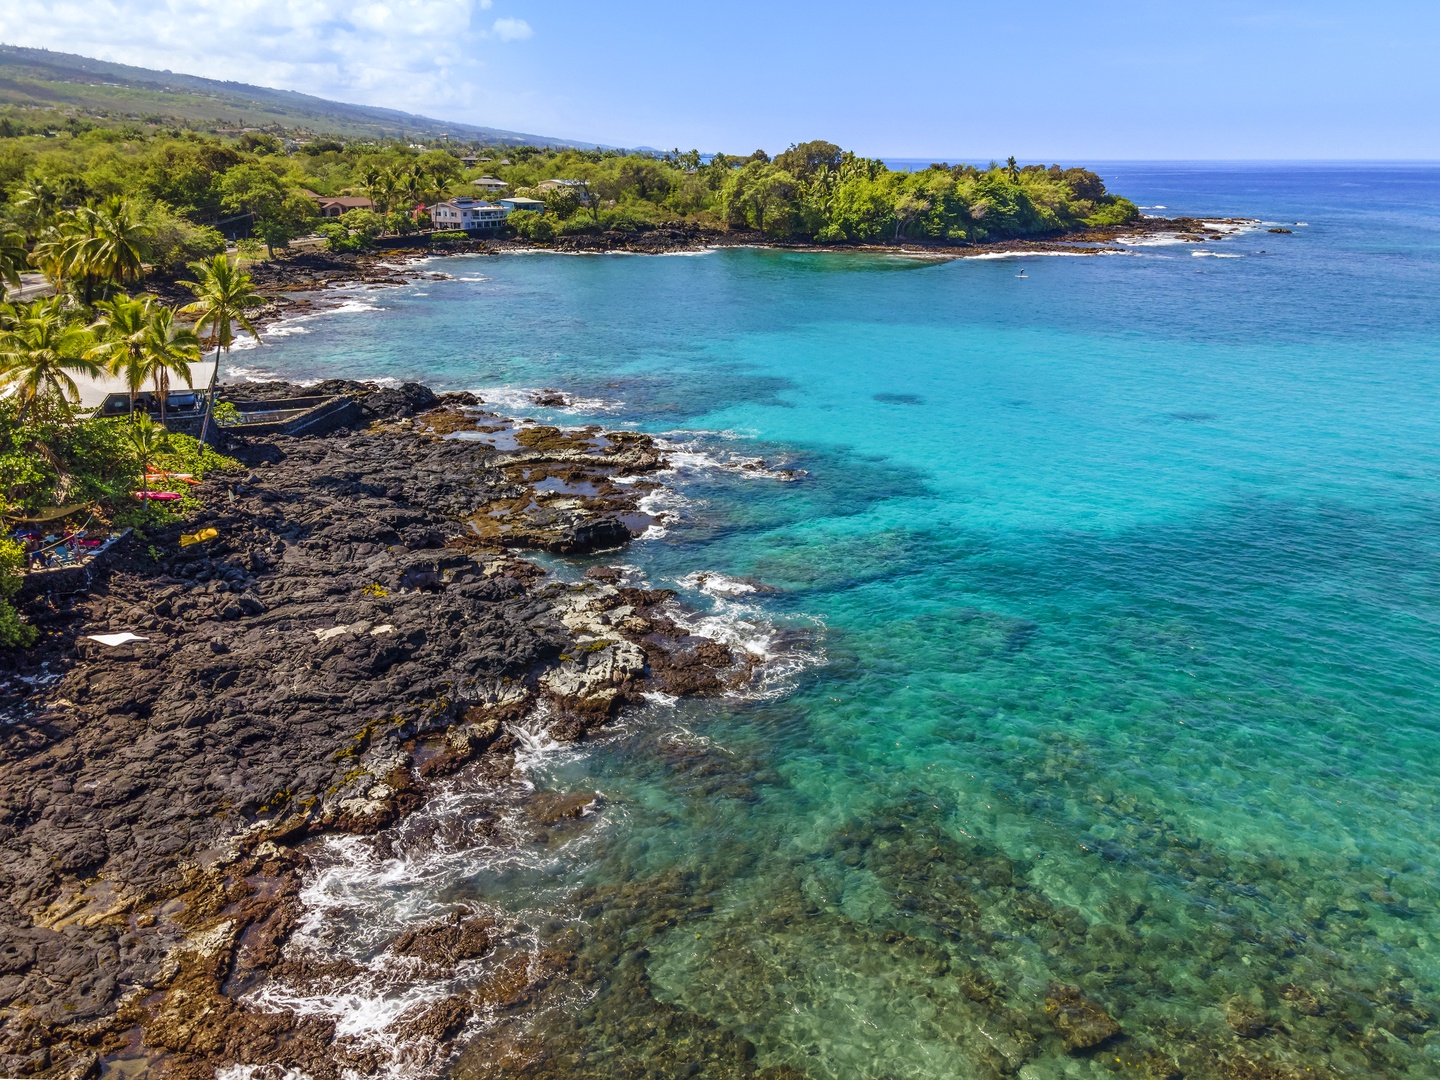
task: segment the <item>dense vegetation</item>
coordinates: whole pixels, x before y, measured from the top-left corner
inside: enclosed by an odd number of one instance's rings
[[[76,418],[59,398],[48,396],[25,412],[13,397],[0,400],[0,499],[8,526],[26,522],[29,515],[74,508],[72,512],[37,527],[61,535],[75,527],[147,527],[195,507],[187,485],[144,479],[148,471],[182,472],[202,477],[209,469],[235,464],[192,437],[165,431],[142,414],[136,419]],[[31,644],[35,633],[9,604],[27,561],[24,547],[7,534],[0,536],[0,648]],[[140,487],[175,490],[186,497],[178,504],[136,503],[131,493]]]
[[[440,198],[478,191],[471,181],[485,175],[503,180],[510,194],[540,199],[544,212],[514,212],[509,232],[540,243],[568,233],[642,230],[675,223],[825,244],[909,240],[952,243],[1052,234],[1081,227],[1120,224],[1137,215],[1133,203],[1107,193],[1099,177],[1085,169],[991,164],[985,167],[938,165],[902,173],[823,141],[794,146],[772,159],[760,150],[744,157],[673,152],[666,155],[521,147],[484,148],[316,138],[299,145],[275,132],[251,131],[231,139],[193,132],[71,118],[63,131],[28,135],[0,116],[0,278],[18,285],[24,272],[42,273],[54,295],[0,308],[0,510],[12,519],[70,499],[111,517],[163,512],[125,502],[151,457],[179,453],[194,472],[210,463],[194,441],[179,435],[166,445],[145,417],[118,421],[76,418],[74,377],[105,372],[121,378],[133,395],[152,387],[161,401],[175,381],[189,386],[203,347],[228,348],[236,325],[250,329],[245,312],[259,302],[241,262],[280,250],[302,235],[319,234],[333,250],[361,250],[385,233],[407,234],[429,227],[425,208]],[[14,550],[0,549],[0,645],[20,641],[24,632],[5,600],[12,586]],[[187,275],[195,302],[171,307],[144,290],[148,278]],[[374,209],[352,209],[337,220],[316,218],[317,198],[350,194],[368,197]],[[239,261],[225,251],[227,235],[238,240]]]
[[[863,158],[822,140],[794,146],[772,159],[761,150],[742,158],[719,154],[705,162],[695,151],[658,158],[597,151],[508,152],[510,164],[497,167],[494,174],[522,193],[535,190],[547,176],[578,180],[575,186],[545,193],[545,200],[562,232],[594,226],[635,228],[680,218],[719,228],[755,230],[777,238],[811,239],[822,243],[907,239],[964,242],[1048,234],[1087,225],[1120,224],[1137,216],[1133,203],[1108,194],[1100,177],[1085,169],[992,164],[984,168],[936,164],[917,172],[892,172],[880,160]]]
[[[0,304],[0,516],[31,538],[32,549],[69,548],[67,537],[90,524],[138,526],[173,517],[175,504],[162,505],[144,493],[165,490],[184,497],[178,509],[193,501],[188,484],[169,478],[176,471],[195,477],[225,462],[199,439],[166,430],[163,424],[172,377],[189,385],[203,345],[229,348],[234,323],[250,329],[245,311],[259,301],[246,275],[223,254],[191,265],[193,302],[176,309],[148,294],[130,295],[124,288],[144,275],[148,230],[136,222],[122,198],[112,197],[99,206],[54,209],[42,226],[29,258],[49,276],[55,294],[26,303]],[[0,646],[28,645],[35,636],[10,603],[28,553],[8,532],[0,538]],[[124,419],[77,416],[77,376],[115,375],[131,392],[131,413]],[[7,233],[0,248],[5,276],[14,281],[25,249],[23,233]],[[140,391],[152,387],[158,397],[162,424],[134,406]],[[43,533],[58,529],[58,541],[46,543]]]
[[[1091,170],[1034,165],[936,166],[903,173],[820,140],[795,146],[771,159],[761,151],[742,157],[719,154],[706,161],[695,151],[660,156],[616,151],[550,150],[527,146],[489,149],[315,139],[293,149],[277,135],[254,131],[232,140],[192,133],[78,125],[55,136],[0,137],[0,196],[4,212],[32,255],[42,241],[46,214],[120,199],[147,234],[147,261],[171,269],[220,250],[224,234],[252,238],[269,253],[317,230],[337,250],[361,249],[382,233],[405,234],[429,226],[424,207],[443,197],[477,193],[471,181],[485,174],[506,182],[509,194],[540,198],[546,213],[516,215],[511,231],[540,242],[564,233],[618,229],[627,232],[675,222],[828,243],[904,240],[968,242],[1052,234],[1084,226],[1121,224],[1137,215],[1133,203],[1108,193]],[[339,221],[316,222],[314,196],[348,195],[369,197],[375,210],[352,210]]]

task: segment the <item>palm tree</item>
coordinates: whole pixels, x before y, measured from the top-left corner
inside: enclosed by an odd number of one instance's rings
[[[20,283],[20,273],[28,264],[28,254],[25,247],[25,236],[20,231],[0,233],[0,279],[18,287]]]
[[[39,269],[50,282],[57,294],[63,294],[75,268],[70,260],[71,237],[69,233],[74,230],[70,211],[61,211],[55,222],[41,232],[29,258],[29,263]]]
[[[359,182],[369,198],[378,205],[378,194],[380,182],[381,170],[372,164],[364,170]]]
[[[94,271],[90,255],[98,239],[95,220],[92,214],[85,212],[90,208],[81,208],[73,211],[63,211],[56,217],[56,224],[45,241],[37,246],[37,256],[44,250],[44,256],[55,268],[54,282],[58,293],[61,282],[79,278],[83,280],[82,297],[84,305],[89,307],[93,301],[94,283]]]
[[[426,195],[432,202],[439,201],[445,198],[449,187],[449,180],[437,166],[425,173],[426,185]]]
[[[101,204],[83,207],[74,212],[68,229],[69,243],[64,254],[74,273],[84,274],[85,282],[85,304],[91,304],[94,280],[124,284],[137,280],[143,275],[147,241],[152,230],[135,220],[130,205],[116,195]]]
[[[0,386],[12,388],[20,405],[19,418],[23,421],[29,409],[38,401],[53,398],[63,403],[76,403],[79,399],[78,388],[69,371],[95,377],[100,371],[99,364],[85,355],[85,346],[92,340],[89,331],[66,317],[59,297],[34,302],[17,309],[12,324],[0,332]]]
[[[160,402],[161,424],[165,424],[168,417],[168,398],[171,372],[180,376],[188,387],[193,387],[191,365],[200,361],[200,339],[192,328],[174,323],[174,309],[156,304],[146,329],[145,348],[147,363]]]
[[[135,415],[138,394],[150,375],[145,346],[147,333],[154,306],[154,298],[147,296],[135,298],[122,294],[111,300],[100,300],[95,305],[99,316],[90,329],[99,340],[86,354],[88,358],[99,361],[113,374],[124,379],[129,394],[131,418]]]
[[[21,223],[30,225],[34,231],[38,231],[52,220],[63,204],[62,193],[56,188],[42,180],[38,180],[16,190],[11,200],[11,204],[21,217]]]
[[[394,202],[399,185],[399,180],[394,172],[388,169],[380,172],[376,184],[370,195],[371,199],[378,204],[379,211],[383,214],[388,213]]]
[[[199,281],[183,282],[196,296],[196,300],[184,308],[182,313],[195,316],[195,332],[213,339],[215,343],[215,364],[207,392],[206,407],[199,440],[204,444],[211,416],[221,348],[229,349],[233,341],[232,324],[237,324],[259,340],[259,335],[246,313],[248,309],[263,304],[265,299],[254,291],[250,275],[240,270],[222,254],[207,262],[190,263],[190,268],[196,275]]]
[[[413,167],[404,173],[401,187],[406,201],[415,206],[422,204],[425,200],[428,193],[429,185],[428,180],[423,170]]]

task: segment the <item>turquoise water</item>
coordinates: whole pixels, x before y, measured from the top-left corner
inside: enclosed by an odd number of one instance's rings
[[[747,698],[650,706],[593,746],[534,751],[526,775],[541,788],[604,793],[598,813],[520,859],[477,857],[351,889],[352,917],[421,918],[465,899],[517,913],[536,941],[564,943],[576,992],[480,1033],[457,1072],[488,1076],[500,1037],[548,1047],[517,1075],[740,1075],[756,1067],[812,1077],[1167,1076],[1438,1076],[1440,709],[1440,168],[1114,166],[1103,170],[1112,187],[1167,213],[1248,214],[1267,224],[1206,245],[1136,247],[1128,256],[939,262],[858,254],[728,251],[681,257],[476,256],[434,263],[453,278],[365,296],[352,310],[295,321],[237,363],[294,377],[395,377],[472,390],[530,416],[665,432],[686,450],[666,531],[620,556],[774,658],[769,678]],[[1044,1005],[1050,983],[1079,985],[1125,1032],[1097,1053],[1065,1051]],[[525,406],[518,388],[559,387],[584,399],[570,411]],[[695,570],[764,582],[776,591],[734,594],[695,586]],[[729,466],[748,456],[805,473],[793,483]],[[418,862],[433,846],[414,822],[398,841]]]

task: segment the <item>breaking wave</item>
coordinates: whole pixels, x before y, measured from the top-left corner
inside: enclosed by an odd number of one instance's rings
[[[584,415],[599,413],[613,413],[624,407],[623,402],[577,396],[546,388],[508,386],[474,387],[472,391],[483,400],[485,407],[513,417],[532,415],[538,410]],[[541,395],[557,395],[565,400],[563,405],[541,405],[534,400]]]

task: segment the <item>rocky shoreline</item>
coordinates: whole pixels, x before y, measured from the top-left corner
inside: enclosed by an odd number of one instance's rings
[[[754,661],[686,630],[672,592],[645,588],[597,560],[580,582],[560,581],[520,554],[526,548],[579,555],[618,548],[648,525],[639,503],[664,465],[663,450],[645,435],[519,423],[488,412],[472,396],[333,381],[324,391],[354,395],[364,409],[364,427],[314,439],[256,438],[231,449],[243,469],[209,477],[199,491],[207,508],[192,519],[117,543],[85,593],[31,596],[26,612],[44,632],[35,649],[5,657],[0,709],[0,1074],[88,1078],[107,1064],[177,1077],[208,1076],[225,1064],[300,1070],[316,1078],[378,1068],[375,1049],[337,1036],[333,1019],[249,1008],[239,997],[267,981],[323,977],[284,950],[299,917],[306,840],[327,833],[374,833],[423,804],[439,779],[464,767],[501,781],[514,769],[517,721],[543,710],[549,739],[580,739],[647,693],[715,695],[748,681]],[[440,1057],[477,1011],[525,994],[564,967],[564,957],[528,958],[493,968],[472,989],[397,1020],[396,1039],[419,1038]],[[494,952],[496,930],[479,916],[421,928],[390,947],[421,964]],[[536,794],[535,818],[554,824],[582,816],[594,792]],[[129,631],[143,639],[107,647],[86,635]],[[213,527],[215,539],[180,547],[180,534]],[[236,393],[302,393],[273,384]]]
[[[1217,241],[1238,227],[1257,224],[1253,220],[1144,217],[1127,225],[1096,227],[1055,236],[964,244],[913,240],[851,244],[819,244],[808,241],[780,240],[755,232],[715,230],[679,223],[643,230],[567,234],[546,245],[515,239],[475,239],[433,248],[421,245],[360,254],[334,254],[309,250],[248,268],[257,288],[269,303],[253,312],[261,325],[330,307],[325,290],[354,285],[383,288],[449,277],[443,272],[414,265],[430,258],[461,254],[497,255],[538,250],[569,254],[629,253],[658,255],[695,252],[717,248],[750,248],[837,253],[893,254],[942,260],[1033,254],[1103,255],[1123,252],[1124,243],[1170,236],[1181,242],[1200,243]],[[193,297],[175,282],[153,282],[149,289],[169,302],[186,303]]]

